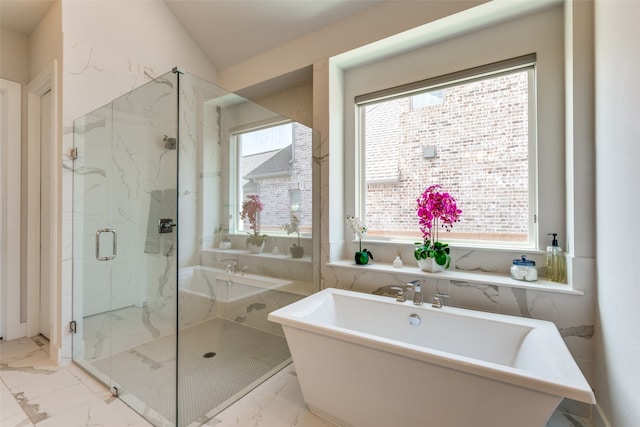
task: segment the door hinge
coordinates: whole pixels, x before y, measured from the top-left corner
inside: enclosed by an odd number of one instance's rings
[[[78,154],[77,147],[73,147],[70,151],[69,153],[69,157],[73,160],[77,159]]]
[[[69,324],[69,332],[74,334],[77,333],[77,326],[76,321],[70,321]]]

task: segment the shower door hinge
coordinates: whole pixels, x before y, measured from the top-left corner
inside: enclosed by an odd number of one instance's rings
[[[69,332],[74,334],[77,333],[77,326],[76,321],[70,321],[69,324]]]
[[[113,386],[111,389],[111,392],[113,396],[117,398],[119,395],[119,388],[117,386]]]
[[[73,160],[77,159],[78,154],[77,147],[75,147],[70,150],[69,157]]]

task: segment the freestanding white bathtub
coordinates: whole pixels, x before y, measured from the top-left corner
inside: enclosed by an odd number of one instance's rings
[[[554,324],[550,322],[449,307],[435,309],[429,304],[414,306],[411,301],[400,303],[387,297],[329,288],[273,312],[268,319],[282,325],[289,346],[304,398],[311,411],[340,426],[367,427],[461,427],[544,427],[563,397],[593,404],[595,400],[593,392],[567,349]]]

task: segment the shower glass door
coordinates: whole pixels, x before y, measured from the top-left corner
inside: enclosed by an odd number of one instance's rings
[[[268,321],[268,313],[315,292],[319,282],[317,224],[319,205],[312,202],[319,184],[317,163],[312,162],[313,141],[320,139],[312,129],[196,77],[175,69],[74,122],[74,143],[78,153],[74,164],[73,259],[74,361],[109,386],[116,395],[154,425],[186,427],[208,421],[290,362],[288,347],[280,325]],[[262,253],[251,253],[247,247],[248,224],[241,219],[242,202],[249,196],[261,198],[264,208],[259,217],[261,234],[268,235]]]
[[[110,387],[112,392],[155,425],[177,425],[176,395],[177,335],[177,187],[177,98],[178,82],[176,73],[168,73],[74,122],[74,144],[77,150],[77,157],[74,163],[74,278],[73,307],[76,332],[73,336],[73,360]]]

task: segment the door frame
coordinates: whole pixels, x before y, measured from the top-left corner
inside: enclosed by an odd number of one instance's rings
[[[3,285],[0,289],[2,293],[0,300],[2,307],[1,314],[3,318],[0,324],[0,336],[7,340],[25,336],[26,324],[21,319],[21,258],[21,164],[22,128],[21,124],[22,110],[22,85],[6,79],[0,79],[0,91],[4,93],[5,104],[4,115],[4,130],[5,146],[0,148],[4,151],[2,157],[3,163],[0,170],[3,176],[0,181],[2,193],[2,209],[3,213],[0,231],[3,237],[0,250],[2,281]]]
[[[50,310],[51,316],[50,359],[60,360],[61,344],[61,187],[62,157],[58,131],[59,101],[57,61],[54,60],[28,84],[28,116],[27,207],[26,218],[27,224],[26,279],[28,300],[27,307],[27,336],[33,336],[39,334],[40,320],[40,268],[41,220],[40,191],[50,191],[52,197],[51,216],[48,220],[53,231],[50,251],[52,255],[49,261],[52,274],[50,286],[51,304]],[[47,188],[41,188],[41,176],[40,171],[41,97],[51,90],[51,178]]]

